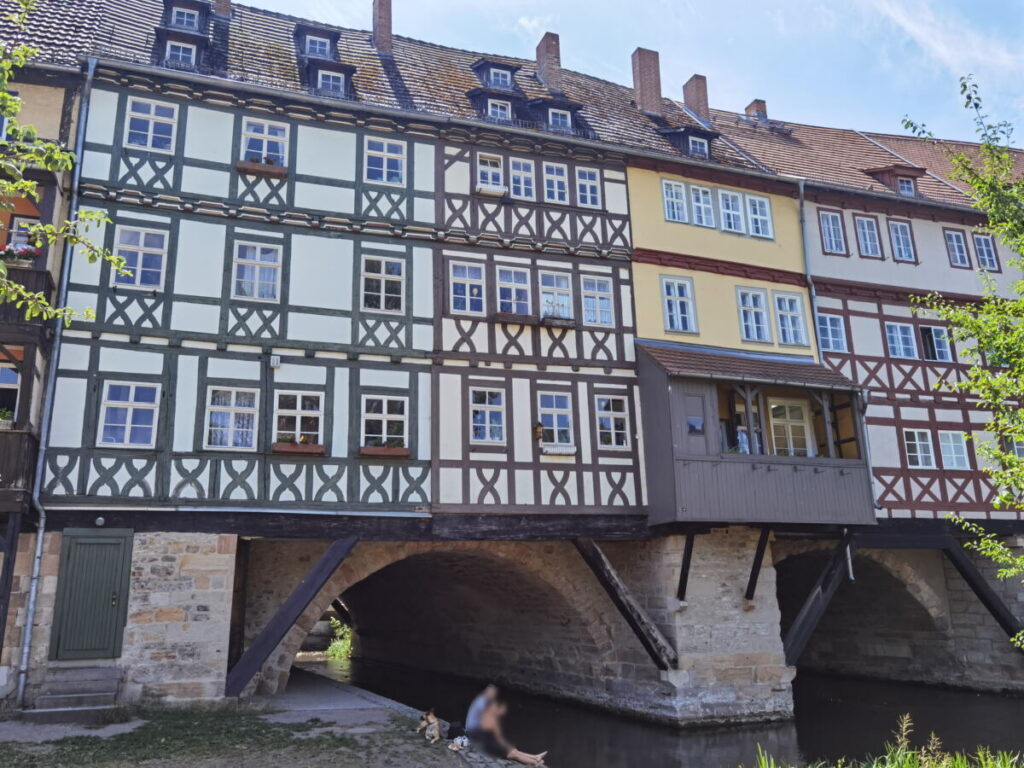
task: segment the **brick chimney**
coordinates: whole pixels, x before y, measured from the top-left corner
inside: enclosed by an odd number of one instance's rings
[[[644,112],[661,115],[663,110],[660,74],[660,61],[658,52],[642,48],[637,48],[632,55],[632,63],[634,87],[634,99],[638,108]]]
[[[372,14],[373,18],[373,44],[380,54],[392,54],[392,7],[391,0],[373,0]]]
[[[704,121],[710,121],[710,115],[707,91],[707,80],[705,76],[695,73],[683,86],[684,102],[685,106]]]
[[[230,17],[231,14],[232,4],[231,0],[213,0],[212,9],[214,14],[226,17]]]
[[[536,51],[536,63],[538,76],[543,84],[551,91],[561,92],[561,85],[560,38],[556,33],[546,32],[538,44]]]
[[[745,114],[749,117],[762,120],[767,119],[767,111],[766,102],[761,99],[754,99],[745,109]]]

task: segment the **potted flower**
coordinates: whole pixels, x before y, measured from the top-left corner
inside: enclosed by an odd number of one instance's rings
[[[42,249],[40,248],[25,244],[9,243],[0,250],[0,260],[5,262],[32,261],[42,253]]]
[[[0,430],[12,430],[14,427],[14,412],[10,409],[0,408]]]
[[[273,453],[281,453],[311,455],[324,455],[326,450],[325,446],[311,441],[308,435],[302,435],[297,439],[294,433],[278,434],[278,441],[273,443],[271,447]]]
[[[281,179],[287,178],[288,170],[278,157],[272,156],[260,156],[247,154],[244,159],[237,162],[236,169],[242,174]]]

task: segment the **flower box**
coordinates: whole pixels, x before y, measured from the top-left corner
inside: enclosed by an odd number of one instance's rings
[[[306,443],[274,442],[271,447],[273,453],[299,454],[308,455],[324,455],[326,451],[325,445]]]
[[[536,316],[516,313],[500,312],[496,312],[492,314],[492,321],[507,324],[530,325],[535,325],[539,322]]]
[[[288,167],[269,163],[244,160],[240,160],[236,165],[236,169],[239,173],[258,176],[281,179],[287,178],[288,174]]]
[[[411,453],[409,448],[401,447],[372,446],[364,446],[360,448],[360,456],[387,458],[405,458],[410,457]]]

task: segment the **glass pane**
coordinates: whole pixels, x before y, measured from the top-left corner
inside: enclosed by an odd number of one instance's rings
[[[297,396],[293,394],[278,394],[278,408],[285,410],[295,410],[297,407]]]

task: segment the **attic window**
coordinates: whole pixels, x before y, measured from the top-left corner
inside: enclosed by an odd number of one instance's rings
[[[190,44],[175,42],[168,42],[166,49],[166,62],[167,66],[184,68],[193,67],[196,61],[196,47]]]
[[[197,10],[173,7],[171,17],[171,25],[182,29],[195,30],[199,28],[199,15]]]
[[[566,110],[556,109],[551,108],[548,112],[549,118],[549,126],[554,129],[561,130],[570,130],[572,126],[572,113]]]
[[[510,102],[502,100],[489,99],[487,103],[487,117],[497,120],[510,120],[512,112]]]
[[[489,84],[494,87],[509,89],[512,87],[512,77],[511,72],[505,69],[490,67],[488,76]]]
[[[318,75],[318,90],[334,94],[345,94],[345,76],[339,73],[323,70],[319,70]]]
[[[694,136],[689,136],[688,141],[687,150],[689,155],[695,157],[705,159],[709,158],[709,143],[707,139]]]
[[[909,177],[897,177],[897,190],[900,195],[906,197],[916,197],[917,194],[915,180]]]
[[[321,58],[325,59],[330,58],[330,39],[314,36],[306,36],[305,41],[305,54],[310,57]]]

